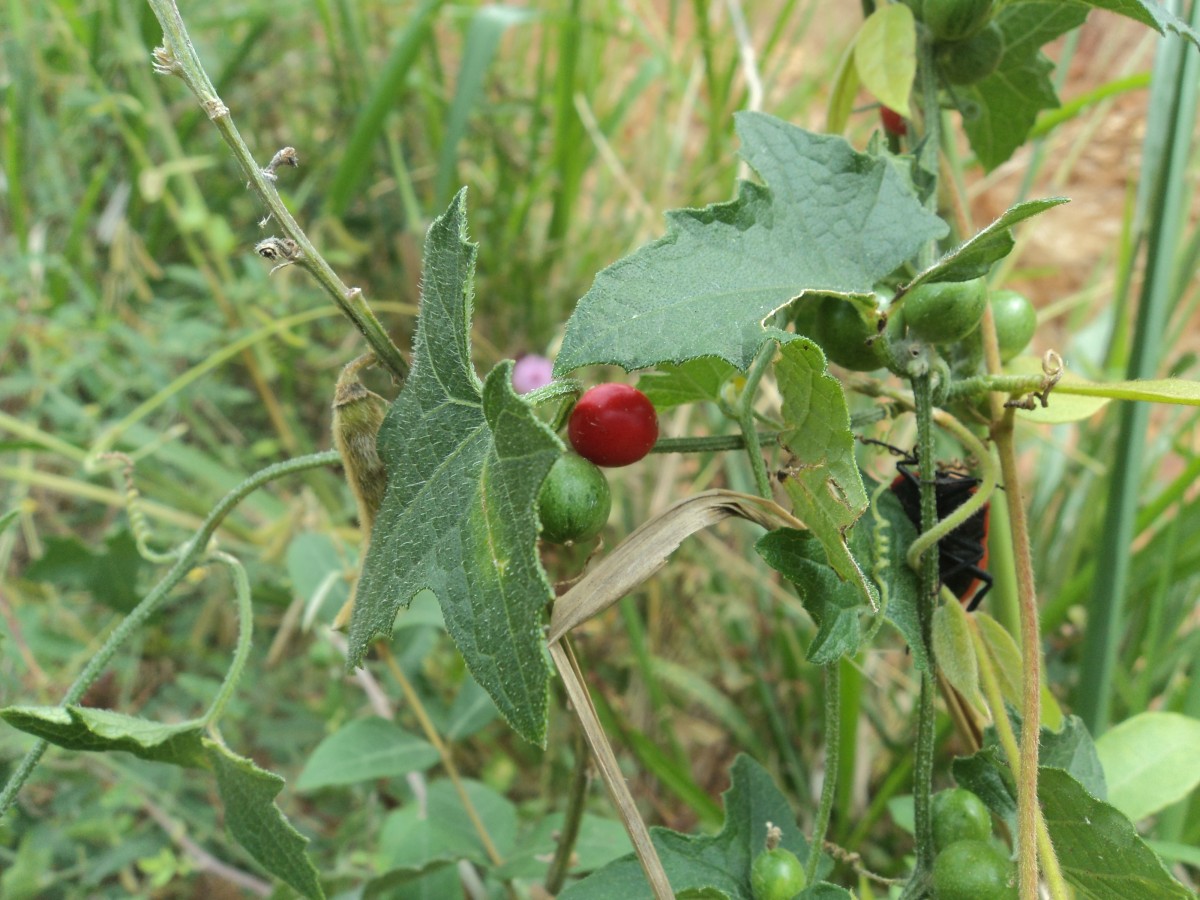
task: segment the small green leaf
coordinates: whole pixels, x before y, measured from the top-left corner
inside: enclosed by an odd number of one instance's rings
[[[438,164],[433,183],[435,202],[440,205],[446,201],[460,155],[459,144],[466,132],[470,115],[484,98],[484,93],[490,65],[501,42],[510,27],[535,20],[542,15],[539,11],[498,4],[489,4],[474,12],[467,30],[464,46],[459,56],[460,64],[455,82],[455,94],[444,120]]]
[[[994,668],[1003,700],[1018,709],[1022,702],[1023,663],[1019,647],[1010,633],[996,620],[987,614],[979,611],[972,614],[979,630],[980,638]],[[1063,727],[1064,716],[1060,706],[1043,678],[1042,682],[1041,725],[1055,732]]]
[[[75,537],[48,537],[43,555],[24,570],[24,577],[30,580],[88,592],[98,601],[118,612],[130,612],[142,598],[138,590],[138,576],[145,562],[139,554],[134,537],[127,529],[106,537],[103,552],[93,552]]]
[[[1078,716],[1070,716],[1065,720],[1062,728],[1057,731],[1041,728],[1039,734],[1040,753],[1039,764],[1064,770],[1094,796],[1106,800],[1107,789],[1104,772],[1093,741],[1087,728]],[[1019,723],[1013,724],[1019,735]]]
[[[1089,794],[1080,783],[1062,769],[1042,766],[1039,770],[1038,798],[1042,806],[1047,826],[1065,878],[1086,897],[1102,898],[1121,897],[1152,897],[1158,900],[1188,900],[1196,895],[1172,877],[1161,861],[1139,836],[1132,823],[1113,807]]]
[[[407,732],[393,723],[378,717],[370,717],[353,721],[320,742],[307,761],[295,785],[297,791],[308,791],[330,786],[351,784],[382,778],[394,778],[430,767],[438,761],[439,755],[431,744]]]
[[[389,814],[384,821],[380,834],[378,851],[381,868],[422,870],[433,863],[466,859],[482,866],[491,866],[491,860],[453,784],[444,779],[430,783],[423,803],[413,802]],[[464,781],[463,786],[488,835],[495,841],[497,850],[506,858],[513,850],[517,833],[517,811],[509,800],[479,782]]]
[[[832,568],[824,562],[825,553],[816,538],[809,533],[781,527],[764,535],[756,542],[755,549],[767,563],[794,584],[806,609],[818,625],[818,631],[806,652],[806,658],[815,665],[827,665],[846,655],[852,655],[857,651],[862,639],[859,616],[863,609],[861,596],[854,586],[840,580]]]
[[[775,369],[782,400],[782,414],[790,429],[780,435],[780,442],[794,457],[787,468],[784,486],[798,516],[820,541],[837,576],[855,586],[861,602],[874,609],[878,607],[878,592],[849,548],[848,532],[869,505],[854,453],[854,441],[842,384],[827,372],[821,349],[809,339],[798,337],[782,345]]]
[[[725,807],[725,823],[718,835],[687,835],[659,827],[651,828],[651,836],[676,895],[683,897],[722,897],[737,900],[751,900],[750,869],[753,858],[765,847],[766,823],[771,822],[783,831],[781,846],[795,853],[802,862],[807,859],[809,850],[787,801],[761,766],[745,755],[736,758],[732,768],[732,785],[723,796]],[[626,900],[652,900],[653,894],[635,857],[629,854],[564,889],[559,895],[560,900],[610,900],[616,896]]]
[[[1174,31],[1189,40],[1200,48],[1200,35],[1185,22],[1159,4],[1145,0],[1085,0],[1089,5],[1114,12],[1140,22],[1153,28],[1161,34],[1165,34],[1167,30]]]
[[[872,575],[882,595],[886,589],[887,597],[884,612],[887,620],[891,622],[905,639],[912,654],[915,668],[919,671],[926,671],[928,663],[917,612],[919,581],[916,574],[907,564],[907,551],[917,536],[917,530],[903,509],[897,496],[885,486],[873,492],[872,520],[862,519],[853,531],[866,531],[864,538],[872,542],[874,563]],[[872,526],[869,531],[866,527],[869,520]]]
[[[1097,382],[1089,381],[1066,371],[1051,393],[1048,407],[1018,411],[1020,418],[1039,424],[1060,424],[1087,419],[1113,400],[1165,403],[1177,405],[1200,406],[1200,382],[1174,378]],[[1006,365],[1005,371],[1015,374],[1041,374],[1041,362],[1030,357],[1017,357]]]
[[[860,83],[858,69],[855,63],[855,47],[858,37],[857,33],[843,53],[835,73],[827,107],[825,132],[832,134],[840,134],[844,132],[858,94]]]
[[[1016,818],[1016,788],[1010,771],[1004,760],[1004,754],[994,739],[994,729],[989,728],[988,733],[994,740],[969,757],[955,757],[950,768],[956,785],[969,790],[981,799],[990,810],[1002,819],[1011,835],[1017,833]]]
[[[1020,203],[1010,208],[999,218],[972,237],[944,255],[929,268],[920,273],[907,286],[907,291],[925,282],[943,282],[967,281],[987,275],[993,263],[1009,254],[1015,243],[1011,228],[1019,222],[1052,208],[1069,202],[1068,198],[1049,198]]]
[[[662,410],[683,404],[708,401],[715,402],[720,398],[720,392],[724,384],[737,373],[737,369],[726,361],[713,357],[704,357],[676,365],[666,363],[659,365],[656,371],[648,372],[639,378],[637,386],[651,401],[657,410]]]
[[[1172,712],[1145,712],[1128,719],[1104,733],[1096,742],[1096,749],[1103,767],[1108,788],[1108,801],[1133,821],[1141,820],[1186,797],[1200,782],[1200,757],[1195,750],[1200,744],[1200,720]]]
[[[103,709],[73,706],[56,707],[13,706],[0,710],[0,716],[13,727],[69,750],[92,752],[125,751],[147,760],[188,767],[202,767],[206,765],[200,740],[203,734],[203,725],[195,721],[168,725]]]
[[[942,673],[953,687],[973,706],[980,711],[986,710],[987,706],[980,689],[978,663],[966,613],[959,602],[944,602],[935,610],[932,625],[932,639],[935,657]]]
[[[1068,395],[1195,406],[1200,406],[1200,382],[1173,378],[1136,380],[1098,383],[1073,378],[1062,380],[1053,392]]]
[[[1057,107],[1059,102],[1048,75],[1054,66],[1039,50],[1042,46],[1083,23],[1088,13],[1088,4],[1048,0],[1044,2],[1007,3],[1000,7],[994,19],[1005,36],[1005,53],[997,70],[976,84],[959,87],[951,96],[962,116],[963,124],[972,148],[985,170],[991,171],[1004,162],[1023,144],[1040,111]]]
[[[571,317],[554,370],[561,375],[588,364],[609,363],[631,370],[714,355],[745,371],[769,335],[763,323],[774,312],[808,291],[867,297],[875,283],[913,256],[926,241],[946,235],[947,225],[922,206],[909,181],[890,157],[858,153],[841,137],[814,134],[762,113],[744,112],[735,116],[744,158],[768,186],[742,182],[736,200],[699,209],[668,212],[668,234],[601,271]]]
[[[224,809],[225,822],[234,838],[267,870],[301,894],[311,898],[324,898],[317,872],[305,849],[308,841],[294,829],[273,802],[284,784],[283,778],[254,766],[253,762],[204,736],[204,726],[196,721],[167,725],[106,710],[73,707],[10,707],[0,711],[0,716],[17,728],[72,750],[95,751],[126,751],[143,759],[186,767],[213,770]]]
[[[258,767],[250,760],[234,754],[227,748],[207,738],[202,738],[209,765],[215,774],[224,810],[225,823],[231,834],[264,868],[305,897],[324,898],[317,871],[306,851],[308,840],[291,825],[273,802],[285,783],[282,778]]]
[[[482,385],[471,363],[469,334],[475,246],[466,240],[465,199],[461,191],[445,214],[432,224],[425,245],[422,299],[410,376],[389,410],[379,433],[378,448],[388,472],[388,487],[374,527],[359,586],[349,636],[349,665],[359,665],[372,638],[390,633],[397,614],[423,588],[437,595],[448,629],[473,676],[492,697],[503,716],[527,741],[544,742],[550,673],[541,632],[545,608],[553,595],[537,556],[536,495],[545,475],[562,452],[562,443],[511,388],[511,361],[499,363]]]
[[[906,118],[910,118],[909,98],[916,73],[916,29],[912,9],[901,3],[876,6],[875,11],[864,21],[855,44],[855,65],[863,85],[882,102]]]

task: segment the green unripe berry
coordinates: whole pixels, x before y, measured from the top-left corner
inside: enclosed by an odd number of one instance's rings
[[[992,832],[991,814],[977,795],[960,787],[939,792],[932,797],[932,818],[934,846],[940,852],[952,844],[966,840],[987,841]]]
[[[924,0],[914,6],[914,15],[926,25],[937,41],[961,41],[971,36],[984,27],[992,13],[993,0]]]
[[[1002,852],[989,843],[973,840],[964,840],[950,845],[935,857],[933,868],[934,897],[938,900],[1018,900],[1015,868]]]
[[[762,851],[754,860],[751,869],[751,887],[754,900],[790,900],[804,889],[807,883],[803,866],[794,853],[781,847]]]
[[[964,40],[938,45],[937,60],[940,72],[947,82],[956,85],[969,85],[979,81],[996,71],[1004,55],[1005,45],[1003,33],[995,23],[990,23],[974,35]]]
[[[878,341],[867,342],[877,336],[877,329],[866,321],[852,302],[831,296],[822,299],[819,306],[815,326],[815,338],[831,361],[845,368],[855,371],[871,371],[884,365]]]
[[[594,464],[573,453],[566,453],[555,462],[540,488],[537,501],[538,515],[542,525],[542,538],[553,543],[564,543],[588,540],[599,534],[607,522],[611,507],[611,494],[605,474]]]
[[[1021,353],[1028,345],[1036,331],[1037,323],[1037,315],[1032,303],[1023,295],[1013,290],[998,290],[990,294],[989,301],[997,334],[1001,360],[1006,362]]]
[[[979,326],[987,300],[987,287],[983,277],[971,281],[924,283],[911,290],[902,298],[905,321],[909,330],[917,337],[929,343],[950,343],[966,337]]]

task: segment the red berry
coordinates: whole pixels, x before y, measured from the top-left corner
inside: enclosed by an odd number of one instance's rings
[[[904,137],[907,133],[907,124],[905,120],[899,113],[887,106],[881,106],[880,111],[880,115],[883,128],[886,133],[899,137]]]
[[[583,457],[599,466],[616,467],[628,465],[645,457],[656,442],[658,435],[657,415],[651,402],[642,392],[627,384],[609,383],[594,387],[583,394],[572,411],[568,426],[568,435],[573,448]]]

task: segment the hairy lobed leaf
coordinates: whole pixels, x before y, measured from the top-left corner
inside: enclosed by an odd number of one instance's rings
[[[860,153],[841,137],[814,134],[762,113],[742,112],[735,117],[745,159],[767,186],[742,181],[736,201],[667,213],[668,234],[601,271],[571,317],[555,367],[557,375],[597,362],[615,364],[629,370],[713,355],[745,371],[768,335],[763,323],[769,315],[808,291],[860,297],[871,296],[874,284],[916,254],[923,242],[946,235],[947,225],[923,207],[894,158]]]
[[[307,898],[324,898],[318,874],[305,849],[309,841],[294,828],[273,802],[285,781],[205,736],[205,725],[197,720],[168,725],[103,709],[69,706],[65,707],[10,707],[0,710],[0,717],[16,728],[68,749],[97,752],[126,751],[142,759],[190,768],[208,769],[215,774],[226,824],[233,836],[262,867]]]
[[[544,742],[549,680],[541,627],[551,590],[537,556],[536,495],[544,477],[563,450],[561,441],[512,389],[509,360],[498,365],[481,385],[471,362],[469,337],[475,245],[466,240],[465,192],[460,192],[447,210],[429,229],[425,246],[421,305],[410,376],[379,429],[378,450],[388,472],[387,490],[374,527],[359,586],[349,636],[349,665],[358,665],[374,637],[389,634],[398,613],[424,588],[438,597],[447,627],[471,672],[515,730],[534,744]]]

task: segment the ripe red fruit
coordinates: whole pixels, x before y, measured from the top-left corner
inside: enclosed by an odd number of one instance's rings
[[[899,137],[904,137],[907,133],[907,124],[905,120],[899,113],[887,106],[881,106],[880,111],[880,116],[883,128],[886,133]]]
[[[628,465],[645,457],[656,442],[658,435],[657,415],[651,402],[643,393],[631,386],[618,383],[609,383],[594,387],[583,394],[572,411],[568,425],[568,438],[578,454],[599,466],[616,467]]]

